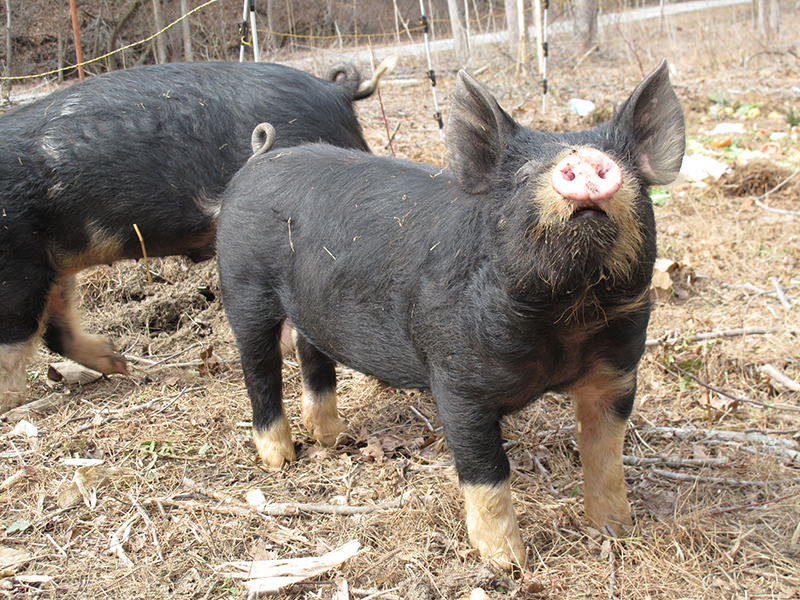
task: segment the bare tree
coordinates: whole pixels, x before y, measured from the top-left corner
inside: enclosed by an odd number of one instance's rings
[[[193,58],[191,34],[190,26],[188,17],[185,17],[181,23],[183,42],[184,56],[184,60],[188,62],[192,62]],[[188,11],[187,0],[180,0],[180,7],[181,15],[186,15]]]
[[[575,0],[575,28],[574,28],[581,53],[587,53],[593,50],[598,44],[598,5],[597,0]]]
[[[461,12],[459,0],[447,0],[448,8],[454,44],[455,53],[457,61],[461,66],[466,66],[469,60],[469,53],[468,42]]]
[[[167,54],[165,41],[163,35],[160,34],[155,37],[156,61],[159,64],[163,64],[167,62]],[[164,27],[161,11],[161,0],[153,0],[153,10],[155,26],[155,31],[160,32]]]
[[[6,16],[6,62],[4,72],[4,76],[9,77],[12,75],[12,44],[11,21],[11,7],[10,0],[5,0]],[[12,80],[6,78],[2,83],[2,96],[6,101],[9,98],[12,86]]]
[[[517,5],[519,0],[504,0],[504,4],[505,10],[509,52],[512,57],[516,58],[518,54],[518,30],[519,30]]]
[[[757,0],[757,20],[759,32],[764,36],[771,37],[778,33],[780,25],[780,6],[778,0]]]

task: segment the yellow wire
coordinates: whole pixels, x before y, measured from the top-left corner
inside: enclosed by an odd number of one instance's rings
[[[141,45],[150,41],[162,34],[194,13],[220,0],[207,0],[207,1],[188,12],[169,24],[159,31],[146,38],[119,48],[92,59],[86,60],[80,63],[33,75],[17,76],[1,76],[0,80],[23,80],[37,78],[55,74],[89,64],[100,61],[113,55],[136,46]]]

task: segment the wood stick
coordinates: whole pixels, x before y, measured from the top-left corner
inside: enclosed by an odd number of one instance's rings
[[[777,502],[797,496],[797,492],[775,498],[759,502],[755,502],[744,505],[723,508],[714,510],[708,513],[710,515],[715,515],[758,507]]]
[[[770,277],[769,280],[775,290],[779,300],[781,304],[786,311],[790,310],[792,305],[786,295],[777,278],[778,277]]]
[[[733,337],[752,335],[759,335],[779,332],[781,328],[773,327],[746,327],[744,328],[736,328],[725,330],[712,331],[696,334],[685,339],[690,342],[704,341],[711,339]],[[659,338],[647,340],[645,346],[650,347],[673,342],[683,338],[679,335],[666,335]]]
[[[673,364],[671,368],[656,360],[655,363],[665,371],[677,376],[676,370],[682,375],[691,379],[702,386],[721,395],[736,401],[760,407],[760,408],[800,413],[800,407],[784,404],[770,404],[744,397],[735,395],[703,381],[693,374]]]
[[[623,465],[636,466],[663,465],[676,468],[689,467],[723,466],[728,464],[728,459],[724,457],[720,458],[707,458],[703,459],[683,458],[655,457],[639,457],[623,455]]]
[[[739,480],[730,478],[694,475],[669,471],[654,468],[649,471],[652,474],[680,481],[718,484],[736,486],[767,486],[798,483],[800,478],[775,480],[773,481],[763,481]]]
[[[759,369],[760,372],[765,374],[775,381],[781,384],[790,390],[800,392],[800,384],[795,381],[784,374],[771,364],[764,364]]]

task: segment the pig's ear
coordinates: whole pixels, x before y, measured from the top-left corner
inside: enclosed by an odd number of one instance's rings
[[[463,189],[471,193],[482,193],[488,191],[492,174],[502,152],[518,127],[511,117],[505,113],[491,94],[469,75],[461,69],[458,75],[446,132],[448,164],[455,177]]]
[[[615,116],[612,124],[627,130],[635,140],[639,153],[639,166],[649,185],[663,185],[672,182],[679,172],[685,148],[685,129],[683,112],[669,80],[667,61],[663,59],[658,68],[645,78],[637,87]]]

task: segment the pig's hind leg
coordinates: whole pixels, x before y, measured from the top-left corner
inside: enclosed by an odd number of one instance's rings
[[[127,366],[124,358],[115,352],[110,342],[105,337],[86,334],[81,327],[79,313],[76,307],[74,275],[57,277],[49,292],[46,308],[46,328],[44,334],[44,340],[49,349],[90,368],[105,374],[127,374]]]
[[[0,414],[24,403],[25,399],[26,367],[39,342],[47,293],[53,278],[53,272],[45,263],[44,259],[38,263],[30,256],[30,252],[18,254],[0,246]]]
[[[322,445],[334,445],[338,435],[345,429],[345,423],[338,415],[336,392],[335,362],[321,352],[300,334],[295,330],[294,339],[296,354],[301,366],[303,387],[302,410],[302,421],[312,437]]]
[[[619,370],[603,363],[598,363],[569,390],[574,402],[578,442],[584,476],[584,501],[587,518],[591,526],[605,534],[617,537],[629,534],[633,526],[624,480],[622,457],[626,422],[633,405],[636,383],[635,372]]]
[[[465,501],[466,523],[470,541],[477,549],[482,557],[507,570],[515,566],[525,568],[527,555],[513,507],[510,486],[510,467],[502,445],[499,414],[487,408],[482,401],[469,400],[452,395],[448,390],[434,384],[432,391],[437,404],[439,416],[443,423],[449,448],[453,454]]]
[[[260,459],[266,466],[279,467],[285,462],[293,462],[296,457],[288,421],[284,412],[282,398],[282,358],[280,346],[280,338],[284,317],[273,310],[278,304],[275,298],[260,288],[243,285],[221,269],[220,273],[225,310],[240,353],[245,382],[251,402],[253,417],[252,437]]]

